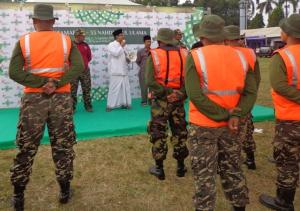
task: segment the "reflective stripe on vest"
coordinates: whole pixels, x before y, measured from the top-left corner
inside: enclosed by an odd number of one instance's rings
[[[58,68],[38,68],[32,69],[31,67],[30,50],[30,34],[26,34],[25,37],[25,55],[26,65],[26,70],[30,72],[31,73],[38,73],[55,72],[64,72],[64,67]],[[64,34],[61,34],[62,42],[63,46],[64,58],[64,62],[66,65],[67,61],[67,42],[65,37]]]
[[[159,57],[156,51],[152,50],[154,51],[150,51],[152,52],[154,64],[156,68],[157,73],[159,73],[161,69],[160,60],[159,62]]]
[[[245,78],[248,70],[248,64],[246,59],[241,51],[237,50],[236,50],[239,56],[241,62],[243,66],[244,74],[245,72]]]
[[[30,59],[30,41],[29,37],[30,39],[30,34],[26,34],[25,37],[25,58],[27,65],[27,71],[31,70],[30,69],[31,60]]]
[[[256,55],[254,51],[254,50],[251,49],[250,52],[253,58],[254,62],[256,62],[256,58],[257,60]]]
[[[295,57],[294,56],[290,51],[289,49],[284,49],[283,51],[285,52],[290,61],[292,65],[292,82],[291,82],[293,86],[297,86],[298,84],[298,79],[299,81],[298,74],[298,69]]]
[[[32,69],[31,68],[30,73],[45,73],[50,72],[48,73],[53,72],[51,73],[56,72],[64,72],[64,68],[34,68],[36,69]]]
[[[256,55],[254,51],[253,50],[253,49],[242,47],[232,47],[242,53],[247,62],[250,66],[252,70],[253,72],[255,68],[256,59]]]
[[[208,78],[207,69],[203,52],[201,48],[199,48],[196,50],[198,58],[200,62],[201,69],[203,80],[203,93],[208,94],[213,94],[222,96],[229,95],[234,95],[239,94],[238,90],[213,90],[213,91],[208,89]],[[248,69],[248,64],[244,56],[241,51],[236,50],[236,51],[238,54],[243,67],[245,79]]]

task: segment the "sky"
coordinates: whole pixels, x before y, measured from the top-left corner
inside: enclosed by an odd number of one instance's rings
[[[185,2],[187,0],[179,0],[179,4],[181,4]],[[191,0],[192,3],[194,0]]]

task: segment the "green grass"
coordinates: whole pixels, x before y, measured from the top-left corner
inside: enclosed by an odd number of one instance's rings
[[[93,141],[79,142],[76,147],[75,174],[72,184],[74,191],[74,196],[69,204],[62,206],[57,202],[58,188],[55,178],[54,169],[49,146],[41,146],[36,157],[30,182],[26,191],[26,210],[76,210],[80,211],[99,210],[110,211],[119,210],[142,211],[146,210],[157,211],[190,211],[194,209],[192,199],[194,191],[193,179],[190,168],[185,178],[177,178],[175,174],[176,162],[171,156],[171,148],[169,151],[168,158],[165,164],[166,180],[161,182],[148,174],[148,167],[153,163],[150,150],[151,146],[146,135],[124,137],[108,138]],[[258,194],[265,193],[275,194],[275,187],[276,171],[275,166],[267,161],[267,157],[272,154],[272,140],[274,133],[274,122],[264,122],[255,124],[256,128],[261,128],[265,131],[261,134],[254,134],[257,145],[257,171],[250,171],[243,166],[250,192],[250,204],[247,209],[253,211],[263,211],[268,210],[258,203]],[[12,190],[9,180],[9,169],[17,150],[6,150],[0,152],[0,210],[11,210],[10,201]],[[270,97],[267,67],[268,60],[264,58],[261,62],[262,81],[259,94],[258,103],[264,105],[272,105]],[[230,206],[224,197],[219,182],[216,211],[231,210]],[[296,210],[300,210],[300,195],[298,190],[295,202]]]

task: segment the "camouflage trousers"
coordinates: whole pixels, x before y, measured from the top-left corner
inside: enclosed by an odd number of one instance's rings
[[[91,79],[90,70],[88,67],[80,76],[71,82],[71,93],[73,101],[73,108],[76,109],[77,99],[77,94],[79,83],[80,82],[81,84],[83,97],[84,105],[85,108],[92,108],[91,97]]]
[[[215,128],[209,128],[201,127],[191,124],[189,131],[189,139],[190,149],[191,165],[194,177],[196,191],[194,197],[194,201],[196,209],[203,210],[214,210],[216,199],[216,184],[217,168],[221,179],[222,187],[223,187],[226,199],[234,206],[241,207],[249,203],[248,192],[246,181],[241,168],[241,142],[238,140],[237,135],[230,133],[227,127]]]
[[[178,160],[183,160],[187,157],[189,153],[186,145],[187,135],[187,123],[185,119],[184,101],[178,101],[173,103],[169,103],[165,100],[161,99],[152,99],[151,104],[151,120],[148,126],[148,132],[150,136],[150,141],[153,145],[152,146],[152,155],[155,160],[165,160],[167,155],[168,147],[167,143],[168,131],[168,125],[170,128],[172,133],[171,142],[174,148],[173,153],[173,157]]]
[[[52,151],[52,155],[56,170],[55,170],[57,181],[70,181],[73,177],[73,161],[75,157],[73,146],[76,142],[76,135],[74,130],[72,104],[72,100],[69,93],[55,93],[49,96],[42,93],[29,93],[22,96],[19,118],[18,129],[16,139],[16,143],[18,147],[18,152],[14,160],[13,166],[11,168],[11,181],[13,185],[24,186],[28,183],[30,174],[31,174],[33,162],[45,130],[45,125],[47,124]]]
[[[242,143],[242,148],[245,153],[255,152],[256,148],[256,146],[255,142],[253,138],[254,126],[252,119],[253,117],[251,113],[249,113],[245,118],[241,119],[240,124],[240,129],[238,137],[239,138],[241,143]]]
[[[300,121],[287,121],[277,120],[275,128],[275,135],[273,144],[274,146],[274,158],[276,162],[277,172],[278,174],[277,179],[277,187],[281,188],[290,189],[294,189],[298,186],[299,178],[300,149]]]

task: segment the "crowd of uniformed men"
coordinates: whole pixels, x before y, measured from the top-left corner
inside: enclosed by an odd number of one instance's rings
[[[245,163],[249,169],[256,169],[254,156],[255,144],[252,135],[254,129],[252,120],[251,111],[256,100],[260,79],[259,63],[252,49],[246,47],[244,37],[237,26],[225,26],[224,20],[216,15],[207,15],[193,27],[194,35],[202,42],[196,44],[190,53],[183,43],[174,40],[174,36],[180,37],[182,32],[164,28],[159,29],[157,36],[158,47],[152,50],[147,43],[148,52],[143,63],[145,83],[149,90],[148,96],[151,107],[151,119],[148,125],[148,131],[152,145],[152,155],[156,165],[150,167],[149,172],[160,180],[165,180],[164,163],[168,149],[167,140],[169,127],[171,131],[171,142],[174,149],[173,156],[177,161],[177,177],[184,177],[187,169],[184,161],[189,155],[195,184],[194,204],[196,210],[214,210],[216,198],[216,175],[219,174],[226,199],[232,204],[233,210],[238,211],[244,210],[249,201],[246,179],[241,169],[241,149],[247,154]],[[32,18],[35,31],[22,36],[17,43],[13,53],[9,69],[9,75],[11,79],[25,86],[24,94],[22,98],[16,143],[19,149],[11,169],[11,181],[14,187],[13,204],[15,210],[24,210],[24,191],[30,176],[33,163],[46,123],[48,127],[57,180],[60,186],[59,203],[67,203],[71,196],[70,182],[73,177],[73,161],[75,157],[73,146],[76,142],[73,119],[73,101],[70,94],[70,82],[78,78],[83,70],[87,68],[78,49],[68,36],[52,30],[56,19],[53,15],[53,6],[41,4],[35,6]],[[300,140],[300,14],[294,14],[280,23],[282,39],[287,45],[273,54],[269,71],[276,119],[274,146],[274,157],[278,175],[276,181],[277,190],[275,198],[262,193],[259,199],[262,204],[274,210],[294,210],[293,202],[299,178]],[[184,103],[189,98],[189,127],[187,127]],[[92,110],[89,100],[85,106],[87,110]],[[143,104],[147,103],[144,96]],[[149,36],[143,40],[150,40]]]

